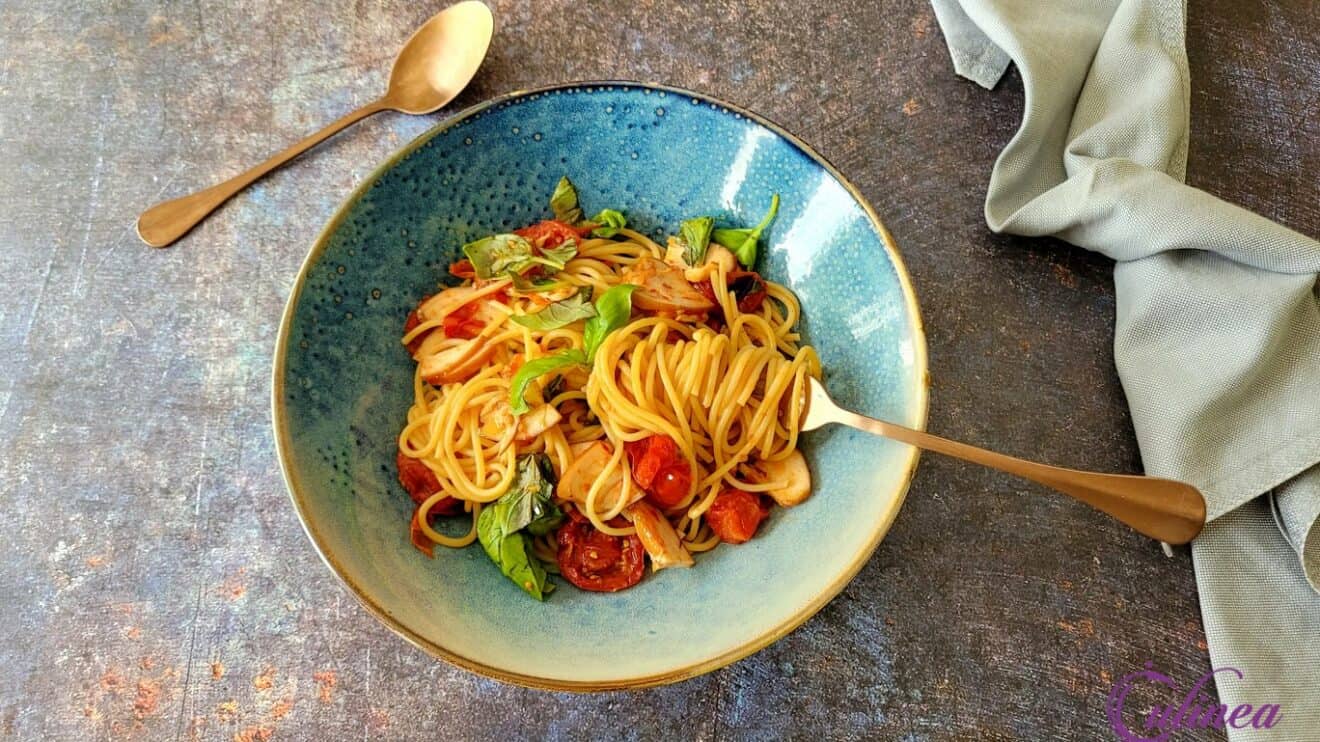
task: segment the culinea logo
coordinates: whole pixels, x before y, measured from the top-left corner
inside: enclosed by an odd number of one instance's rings
[[[1204,691],[1213,677],[1220,673],[1232,674],[1241,680],[1245,674],[1232,666],[1215,669],[1201,677],[1179,700],[1179,689],[1173,679],[1153,670],[1151,663],[1146,663],[1146,669],[1126,675],[1118,681],[1110,692],[1106,705],[1106,714],[1110,725],[1121,742],[1166,742],[1174,732],[1185,729],[1223,728],[1227,727],[1266,729],[1274,727],[1282,717],[1280,705],[1267,703],[1255,706],[1245,703],[1233,708],[1217,703]],[[1152,686],[1144,692],[1173,698],[1168,704],[1156,703],[1146,715],[1140,733],[1129,728],[1124,719],[1125,705],[1131,692],[1142,685]],[[1143,732],[1154,736],[1141,736]]]

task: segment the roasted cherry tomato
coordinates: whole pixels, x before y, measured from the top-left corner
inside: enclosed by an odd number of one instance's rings
[[[449,267],[448,272],[455,277],[462,279],[475,279],[476,275],[474,266],[468,259],[464,258],[453,263]]]
[[[400,483],[416,504],[420,505],[433,494],[441,490],[440,482],[433,472],[421,461],[406,455],[403,451],[399,451],[396,457],[396,463]],[[463,512],[463,503],[452,497],[445,497],[435,503],[429,511],[431,515],[455,515]]]
[[[761,521],[768,515],[768,509],[759,495],[729,487],[720,493],[705,515],[706,521],[721,540],[728,543],[737,544],[745,542],[754,536]]]
[[[691,488],[691,471],[685,462],[663,470],[654,480],[646,498],[652,504],[662,509],[674,507],[688,495]]]
[[[591,227],[576,228],[564,222],[555,220],[547,220],[516,230],[515,234],[523,237],[540,249],[549,249],[557,247],[568,239],[578,240],[590,231]]]
[[[415,509],[410,524],[410,540],[412,545],[428,557],[434,558],[434,544],[421,528],[418,516],[419,509]]]
[[[634,481],[642,488],[649,488],[661,470],[681,460],[676,442],[667,435],[654,434],[640,440],[625,443],[625,451],[628,457]]]
[[[757,272],[737,270],[727,275],[729,290],[733,293],[737,301],[737,307],[741,313],[750,313],[757,311],[761,306],[766,296],[766,290],[764,282]]]
[[[474,318],[478,308],[478,302],[473,301],[460,307],[444,317],[442,321],[442,327],[446,337],[468,339],[477,337],[485,326],[482,322]]]
[[[726,275],[726,285],[735,298],[736,305],[740,312],[749,313],[757,311],[761,306],[766,296],[766,289],[763,279],[754,271],[736,270]],[[712,302],[719,304],[714,290],[709,280],[691,284]]]
[[[640,488],[647,492],[647,500],[656,506],[663,509],[675,506],[688,495],[691,482],[691,471],[688,463],[682,456],[676,442],[667,435],[655,434],[641,440],[625,444],[625,451],[628,457],[633,479]]]
[[[567,508],[570,520],[557,531],[556,538],[558,544],[557,561],[562,575],[573,585],[588,591],[613,592],[633,586],[641,580],[644,572],[644,549],[637,535],[622,537],[611,536],[597,530],[588,519],[573,508]],[[620,517],[610,524],[627,525]]]

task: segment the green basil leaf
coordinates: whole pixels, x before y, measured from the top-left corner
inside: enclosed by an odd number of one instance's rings
[[[552,278],[529,278],[516,273],[512,273],[507,276],[511,279],[512,287],[517,291],[521,293],[536,293],[553,290],[565,285],[560,282]]]
[[[570,366],[587,363],[587,357],[581,350],[571,349],[552,355],[525,362],[514,375],[511,381],[509,402],[514,415],[524,414],[531,410],[524,398],[527,388],[531,381],[545,374]]]
[[[526,239],[514,234],[497,234],[474,241],[463,246],[462,251],[472,264],[478,278],[489,280],[510,272],[516,274],[520,274],[535,263],[536,259],[533,247]]]
[[[519,480],[514,481],[527,493],[525,500],[532,504],[525,509],[530,517],[524,527],[533,535],[544,535],[552,531],[563,523],[564,515],[554,501],[554,491],[556,479],[552,464],[548,456],[542,453],[527,457],[529,461],[519,461]],[[525,466],[527,471],[523,472]]]
[[[575,226],[583,217],[583,212],[579,205],[578,196],[575,186],[565,175],[559,181],[550,199],[550,206],[555,216],[555,219]]]
[[[713,217],[704,216],[687,220],[680,225],[680,238],[685,245],[684,260],[690,266],[698,266],[704,261],[711,237],[713,225]]]
[[[591,301],[591,287],[585,287],[580,291],[563,300],[552,303],[534,314],[510,316],[511,321],[534,330],[548,331],[562,327],[582,319],[588,319],[596,315],[596,310]]]
[[[490,507],[483,510],[478,519],[478,538],[486,554],[500,569],[502,573],[535,599],[541,600],[554,589],[554,584],[550,583],[544,569],[531,553],[530,543],[523,533],[507,533],[501,528],[497,508]]]
[[[542,393],[545,399],[550,400],[556,397],[562,392],[566,382],[563,374],[557,374],[548,382],[543,387]]]
[[[577,255],[577,242],[569,238],[555,248],[541,249],[539,257],[532,260],[551,269],[555,272],[563,270],[569,260]]]
[[[588,320],[584,329],[584,343],[587,362],[593,361],[596,351],[609,333],[627,324],[631,314],[631,295],[638,286],[631,284],[620,284],[609,289],[596,300],[596,316]]]
[[[554,248],[537,251],[528,240],[515,234],[497,234],[474,241],[463,246],[462,250],[472,264],[477,277],[487,281],[507,274],[516,278],[535,265],[544,266],[550,275],[559,272],[577,253],[577,241],[569,240]]]
[[[548,580],[546,571],[531,553],[530,542],[524,534],[516,533],[505,537],[501,545],[501,571],[511,580],[538,601],[544,600],[544,596],[553,590],[553,586]]]
[[[715,229],[712,236],[713,241],[729,249],[744,267],[752,268],[757,259],[758,242],[763,232],[776,217],[780,200],[778,194],[773,194],[769,210],[758,225],[752,229]]]
[[[506,534],[513,533],[526,528],[535,535],[543,535],[562,523],[563,515],[553,501],[553,497],[556,480],[550,458],[542,453],[521,455],[517,460],[515,477],[508,490],[495,504],[493,508],[497,513],[501,527]]]
[[[610,209],[604,209],[590,220],[598,226],[591,231],[592,237],[607,238],[615,236],[620,230],[626,226],[626,218],[621,212]]]

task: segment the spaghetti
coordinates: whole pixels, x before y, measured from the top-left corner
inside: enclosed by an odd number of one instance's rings
[[[564,179],[550,202],[557,218],[464,246],[468,258],[450,267],[464,282],[423,300],[409,317],[402,340],[417,362],[411,407],[398,441],[399,478],[417,504],[412,523],[412,542],[429,554],[434,545],[461,548],[478,540],[502,571],[538,600],[553,588],[547,570],[586,590],[612,591],[640,581],[646,556],[654,569],[694,564],[690,554],[749,539],[773,503],[791,507],[810,492],[810,476],[796,442],[807,376],[821,373],[814,349],[798,344],[799,303],[787,289],[749,270],[761,232],[778,206],[756,230],[714,229],[709,218],[692,220],[664,247],[626,226],[621,213],[608,211],[583,220],[572,184]],[[434,518],[459,515],[470,517],[468,532],[456,537],[435,530]]]

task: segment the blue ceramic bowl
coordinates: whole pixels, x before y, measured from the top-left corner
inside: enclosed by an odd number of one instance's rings
[[[618,208],[641,230],[659,237],[692,215],[710,214],[748,225],[760,219],[773,192],[783,199],[759,265],[764,275],[791,288],[803,303],[805,339],[818,349],[832,395],[844,406],[919,428],[924,426],[927,402],[925,344],[916,302],[892,239],[854,187],[804,143],[759,116],[696,93],[649,84],[589,83],[516,93],[476,106],[428,131],[380,167],[343,205],[312,248],[295,284],[280,328],[273,379],[274,427],[287,485],[307,533],[324,560],[371,612],[409,641],[437,656],[495,678],[538,687],[590,690],[653,685],[691,677],[742,658],[790,632],[835,596],[866,561],[896,516],[918,458],[911,448],[843,428],[807,433],[803,446],[813,473],[815,494],[800,507],[776,511],[754,540],[699,555],[695,568],[650,574],[635,588],[616,594],[588,594],[565,584],[539,604],[501,575],[479,548],[438,549],[434,561],[419,554],[407,540],[411,503],[394,478],[395,441],[411,400],[412,363],[399,341],[403,319],[418,299],[449,279],[445,270],[465,241],[544,218],[548,196],[562,174],[573,178],[587,209]]]

